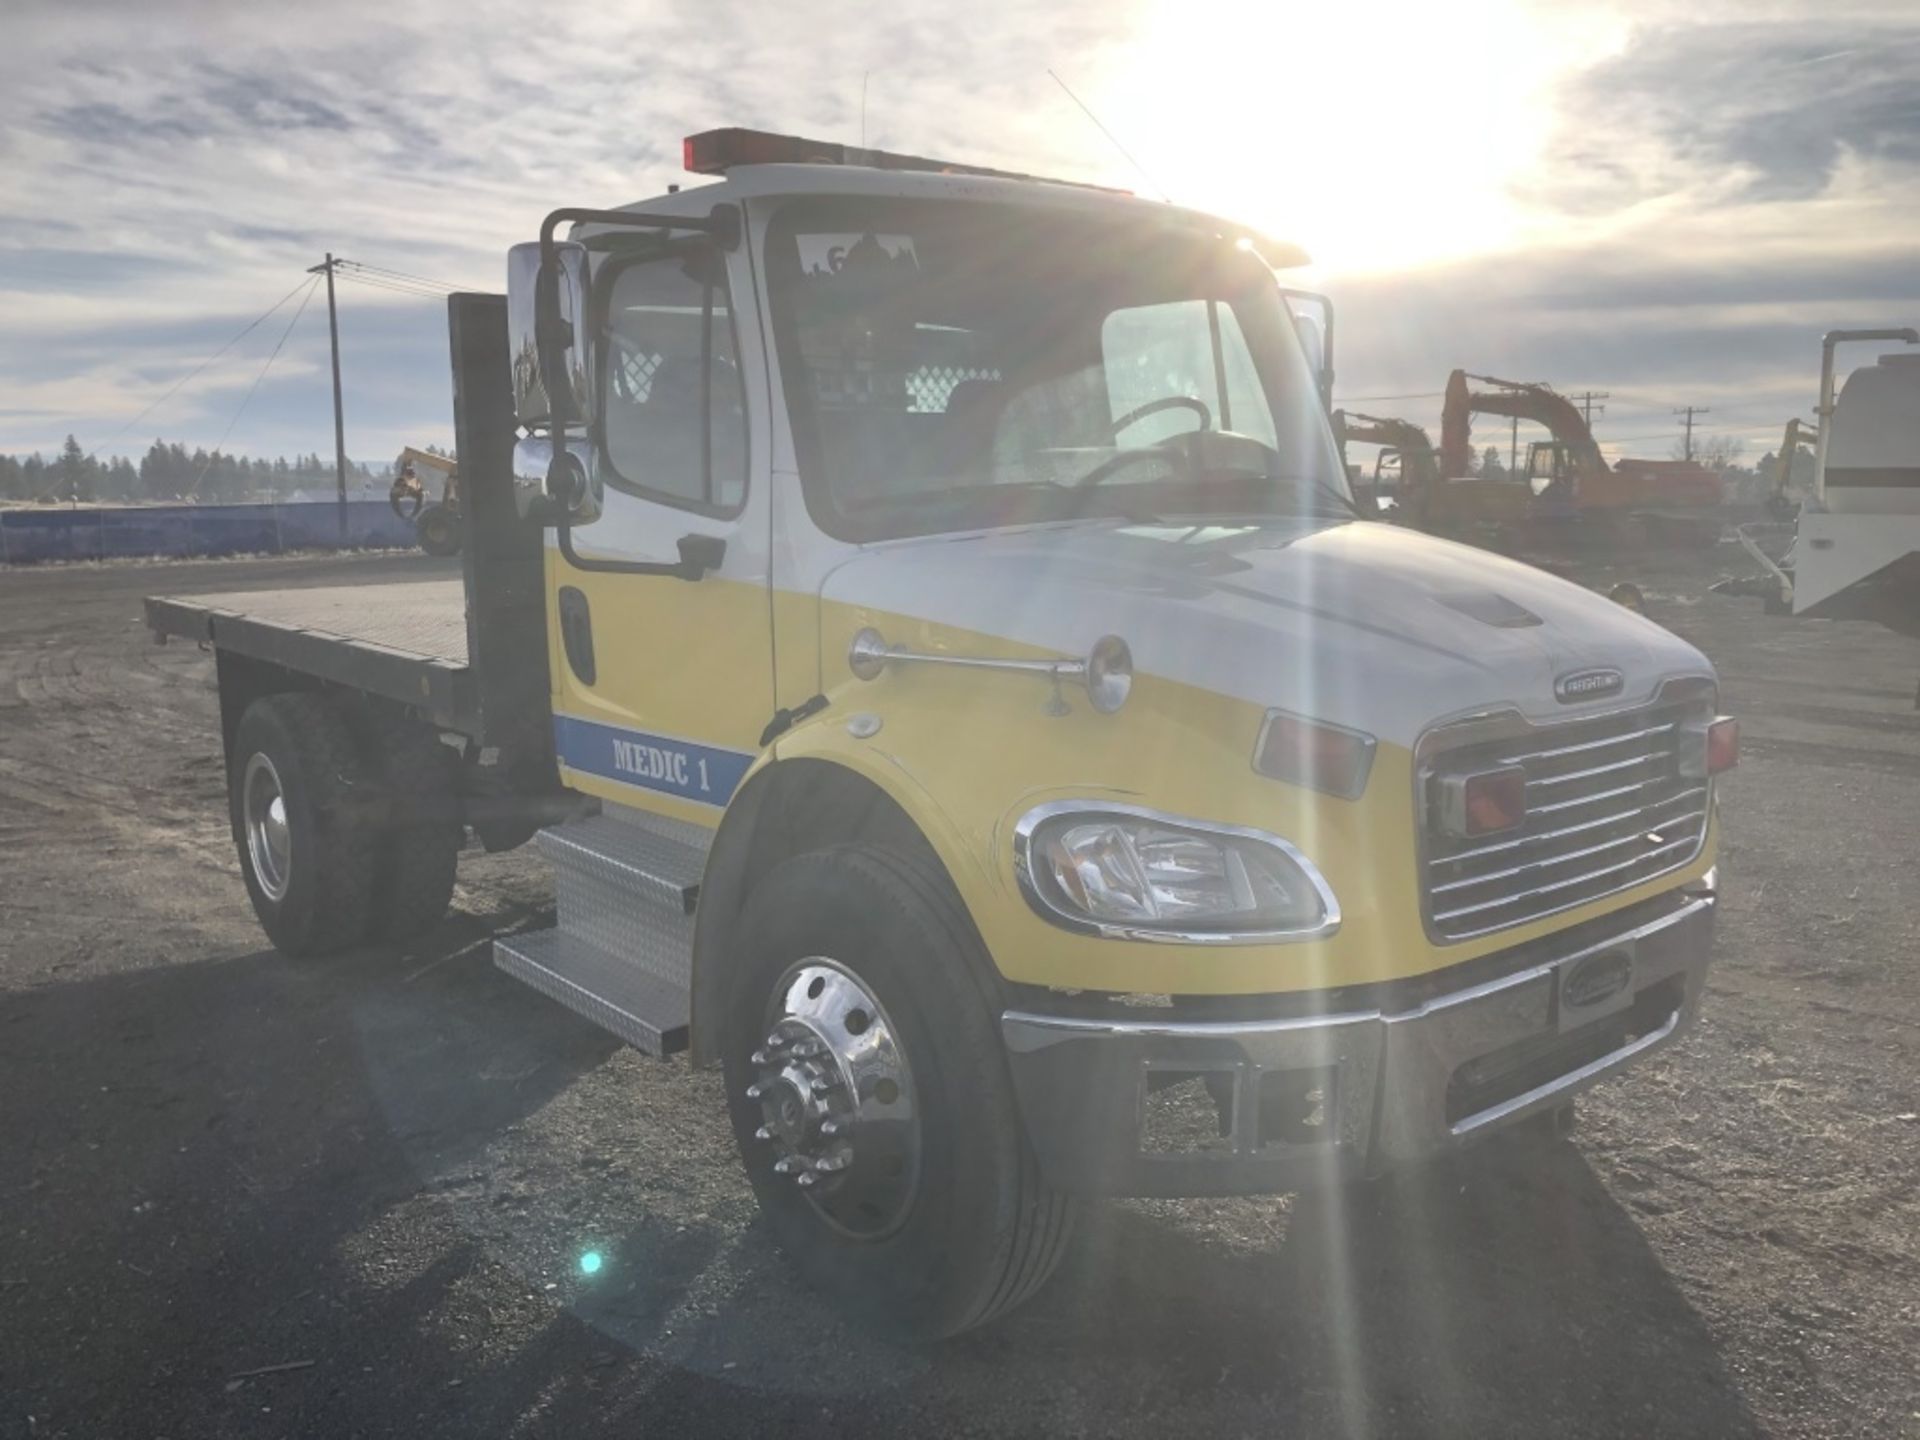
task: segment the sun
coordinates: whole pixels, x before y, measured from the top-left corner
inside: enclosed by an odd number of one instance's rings
[[[1393,270],[1515,246],[1539,238],[1540,218],[1525,203],[1524,180],[1541,158],[1559,114],[1559,93],[1576,70],[1624,47],[1626,28],[1611,12],[1502,0],[1345,0],[1341,3],[1249,4],[1242,0],[1156,0],[1100,89],[1103,114],[1159,185],[1180,203],[1228,215],[1305,246],[1323,271]]]

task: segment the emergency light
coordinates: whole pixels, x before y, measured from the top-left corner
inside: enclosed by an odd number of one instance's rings
[[[1066,185],[1116,194],[1131,194],[1125,190],[900,153],[854,147],[837,143],[730,126],[687,136],[683,141],[683,165],[691,174],[724,175],[734,166],[773,164],[816,164],[858,166],[880,169],[988,177]]]

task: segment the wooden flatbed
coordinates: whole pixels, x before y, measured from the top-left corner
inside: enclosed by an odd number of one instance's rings
[[[177,637],[407,705],[445,729],[476,736],[480,733],[479,690],[470,660],[465,588],[459,578],[369,586],[346,586],[150,597],[145,602],[148,626],[162,639]]]

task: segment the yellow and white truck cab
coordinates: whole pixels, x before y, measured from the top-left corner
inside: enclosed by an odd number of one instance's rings
[[[1054,1267],[1079,1196],[1265,1193],[1374,1174],[1512,1125],[1556,1120],[1577,1090],[1674,1039],[1700,1003],[1714,912],[1715,781],[1738,747],[1704,656],[1641,616],[1525,566],[1356,515],[1325,410],[1328,357],[1310,353],[1276,272],[1305,258],[1227,221],[1110,192],[739,130],[690,139],[688,167],[720,178],[622,211],[562,210],[510,258],[508,297],[455,296],[451,323],[467,535],[460,592],[355,618],[353,597],[149,601],[155,628],[212,642],[219,662],[236,839],[253,901],[281,948],[307,953],[417,928],[443,909],[462,830],[508,845],[532,831],[555,867],[557,927],[495,941],[500,966],[644,1049],[719,1063],[746,1168],[778,1240],[817,1285],[911,1333],[950,1334],[1018,1304]]]

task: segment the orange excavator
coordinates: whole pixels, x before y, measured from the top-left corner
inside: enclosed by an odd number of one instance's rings
[[[1544,384],[1508,381],[1454,370],[1448,379],[1443,412],[1438,494],[1444,498],[1432,512],[1436,528],[1522,525],[1529,544],[1715,543],[1721,528],[1721,488],[1717,475],[1695,462],[1624,459],[1609,467],[1585,418],[1573,403]],[[1471,481],[1471,419],[1477,413],[1529,421],[1546,427],[1553,439],[1530,445],[1525,475],[1506,480],[1480,481],[1474,489],[1461,489]]]
[[[1423,428],[1408,420],[1336,410],[1332,419],[1344,463],[1349,442],[1378,446],[1370,480],[1354,472],[1354,488],[1364,507],[1381,511],[1392,507],[1410,511],[1434,491],[1439,477],[1438,461],[1430,439]]]
[[[1499,548],[1524,518],[1532,494],[1526,487],[1501,479],[1468,475],[1443,479],[1442,462],[1424,428],[1405,419],[1336,410],[1333,420],[1344,461],[1349,442],[1379,446],[1370,483],[1358,474],[1353,481],[1357,497],[1384,511],[1390,498],[1396,518],[1419,528]]]

